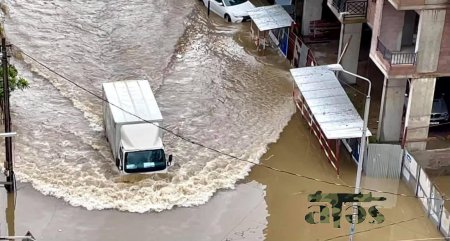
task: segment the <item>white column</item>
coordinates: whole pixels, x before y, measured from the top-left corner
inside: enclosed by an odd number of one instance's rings
[[[420,73],[428,73],[437,71],[441,44],[443,31],[445,22],[446,10],[444,9],[442,10],[421,10],[419,22],[418,37],[416,49],[418,53],[416,65],[417,65],[416,71]]]
[[[403,112],[405,104],[405,96],[407,79],[389,79],[385,78],[384,83],[383,92],[381,101],[380,114],[378,129],[378,134],[377,134],[379,141],[386,142],[398,142],[402,134],[402,124]]]
[[[431,114],[435,88],[436,78],[420,78],[418,79],[412,79],[411,82],[408,100],[408,104],[406,116],[407,135],[406,140],[408,150],[414,151],[419,150],[426,150],[426,138],[428,138],[429,125]]]
[[[322,6],[323,0],[304,0],[303,8],[302,25],[302,30],[301,28],[302,35],[310,35],[310,23],[311,21],[320,20],[322,17]]]

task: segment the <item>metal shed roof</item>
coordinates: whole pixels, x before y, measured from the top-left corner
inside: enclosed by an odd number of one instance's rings
[[[111,111],[115,122],[118,123],[142,122],[143,121],[135,116],[131,115],[116,107],[117,106],[125,110],[138,116],[147,121],[153,121],[157,122],[163,120],[161,113],[149,84],[147,80],[129,80],[125,81],[122,81],[103,83],[103,89],[107,99],[110,103],[115,105],[110,105]]]
[[[362,134],[363,121],[353,105],[333,72],[325,67],[317,66],[315,67],[307,67],[292,69],[290,70],[295,82],[304,98],[307,104],[327,139],[340,139],[361,138]],[[368,129],[367,136],[372,135]]]
[[[281,5],[272,5],[270,6],[265,6],[256,8],[248,12],[250,17],[260,31],[264,31],[274,29],[283,28],[291,26],[293,20],[291,17]]]

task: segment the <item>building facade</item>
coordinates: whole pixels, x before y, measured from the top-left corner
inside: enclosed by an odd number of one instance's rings
[[[369,12],[368,22],[372,27],[372,40],[370,52],[370,58],[384,75],[384,85],[379,119],[378,138],[382,141],[398,141],[400,135],[409,150],[425,150],[432,112],[433,101],[445,90],[435,90],[437,81],[446,81],[445,77],[450,76],[450,1],[444,0],[377,0],[370,1],[368,6]]]
[[[382,93],[377,136],[380,142],[396,142],[403,141],[409,150],[425,150],[432,112],[433,101],[443,92],[435,88],[437,82],[450,81],[446,78],[450,77],[450,0],[445,0],[306,0],[295,2],[303,6],[295,8],[303,11],[295,14],[301,15],[301,31],[303,36],[307,36],[316,31],[311,23],[324,19],[324,8],[329,8],[341,25],[340,29],[338,59],[345,69],[357,74],[361,49],[369,46],[363,46],[361,41],[363,25],[367,24],[372,32],[369,55],[370,59],[384,75],[384,83]],[[349,76],[341,76],[349,83],[356,83],[356,78]],[[326,26],[319,31],[326,31]]]

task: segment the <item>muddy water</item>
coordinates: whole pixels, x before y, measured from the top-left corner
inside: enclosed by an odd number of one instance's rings
[[[355,190],[342,187],[320,183],[271,171],[261,167],[254,167],[246,180],[255,180],[266,186],[266,199],[268,210],[268,225],[264,232],[267,240],[348,240],[349,225],[343,218],[341,222],[342,228],[335,228],[330,224],[321,224],[311,225],[304,220],[305,215],[315,208],[307,209],[312,203],[307,203],[307,195],[312,194],[319,190],[325,193],[335,193],[340,192],[351,193]],[[300,118],[300,114],[296,114],[284,130],[277,143],[269,146],[268,152],[261,158],[262,162],[274,167],[337,183],[354,185],[356,167],[345,154],[341,166],[341,173],[339,178],[322,152],[317,140],[310,133],[306,124]],[[400,240],[436,237],[442,237],[425,215],[418,200],[414,198],[406,198],[388,194],[376,195],[388,198],[383,202],[375,202],[363,205],[366,209],[374,205],[379,205],[380,211],[385,217],[385,222],[381,224],[369,224],[370,218],[361,224],[357,225],[356,231],[372,230],[356,235],[356,240]],[[412,194],[403,182],[396,180],[379,180],[367,177],[363,177],[361,186],[390,192]],[[405,220],[411,220],[400,224],[391,225]],[[343,212],[343,215],[351,213],[351,210]]]
[[[274,142],[294,111],[290,98],[290,82],[288,68],[274,53],[259,57],[249,44],[249,24],[230,25],[213,14],[208,20],[204,7],[197,1],[113,1],[108,3],[76,0],[44,2],[28,1],[9,1],[6,21],[6,33],[10,41],[22,51],[30,55],[97,94],[101,93],[101,83],[126,79],[149,79],[165,120],[166,127],[179,134],[216,149],[257,162],[266,149],[267,143]],[[20,181],[29,182],[43,194],[61,198],[75,206],[82,206],[88,209],[115,209],[134,212],[160,211],[179,206],[193,206],[203,204],[219,189],[233,188],[237,180],[244,178],[250,170],[250,164],[223,157],[166,134],[165,145],[169,153],[173,153],[175,165],[167,175],[136,175],[122,179],[114,169],[110,151],[102,130],[100,101],[47,70],[24,55],[24,61],[15,61],[19,69],[31,82],[31,89],[13,94],[14,123],[19,135],[16,139],[16,173]]]
[[[250,183],[235,185],[236,181],[245,177],[250,170],[250,165],[221,157],[166,134],[168,151],[174,153],[176,166],[166,175],[138,176],[124,180],[119,178],[114,169],[109,150],[101,129],[101,108],[98,100],[74,87],[26,57],[15,62],[19,69],[31,82],[31,88],[23,92],[15,92],[12,101],[15,127],[19,134],[15,141],[16,157],[16,173],[21,181],[31,183],[39,192],[60,198],[72,205],[92,209],[114,209],[133,212],[161,211],[178,206],[195,206],[206,203],[218,189],[237,187],[237,191],[221,191],[203,206],[142,215],[113,211],[91,212],[73,207],[54,199],[45,199],[25,185],[19,192],[16,234],[32,229],[47,240],[79,240],[80,236],[87,240],[110,240],[131,233],[136,239],[157,234],[158,240],[176,240],[184,237],[190,240],[221,240],[229,237],[236,240],[294,240],[320,240],[346,234],[349,226],[344,221],[342,229],[334,229],[329,225],[307,225],[303,218],[307,211],[306,195],[319,190],[326,192],[350,191],[292,177],[255,167],[245,182],[253,179],[265,186]],[[44,2],[26,1],[9,1],[6,29],[9,40],[22,50],[98,94],[102,82],[145,77],[150,80],[169,129],[197,141],[241,157],[258,161],[270,142],[274,142],[294,111],[290,96],[291,85],[287,67],[277,55],[269,52],[263,57],[255,53],[248,38],[248,24],[229,25],[213,15],[208,20],[204,8],[195,1],[113,1],[107,3],[77,0]],[[354,166],[349,162],[343,164],[342,179],[337,179],[315,140],[301,121],[291,121],[280,138],[261,159],[270,165],[341,183],[353,183]],[[413,221],[359,235],[360,240],[388,240],[439,236],[425,217]],[[386,216],[386,224],[423,215],[416,199],[393,198],[382,211]],[[399,192],[408,192],[402,184],[368,180],[372,186],[388,187]],[[360,224],[358,231],[371,228],[371,224]],[[9,212],[9,225],[15,220]],[[124,225],[129,232],[123,232]]]
[[[450,175],[440,175],[442,176],[437,176],[435,177],[431,176],[432,183],[436,186],[438,190],[445,198],[446,199],[450,199]],[[448,210],[450,210],[450,201],[445,201],[444,204],[445,208]]]

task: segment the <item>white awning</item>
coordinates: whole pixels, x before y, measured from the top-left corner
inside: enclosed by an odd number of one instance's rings
[[[291,17],[281,5],[273,5],[269,6],[258,7],[252,10],[248,11],[249,16],[260,31],[263,31],[288,27],[292,26],[293,20]]]
[[[292,69],[290,70],[296,85],[299,89],[318,124],[322,130],[327,139],[340,139],[361,138],[362,134],[363,121],[353,105],[333,72],[325,67],[318,66],[314,67],[307,67]],[[372,135],[368,129],[367,136]]]

